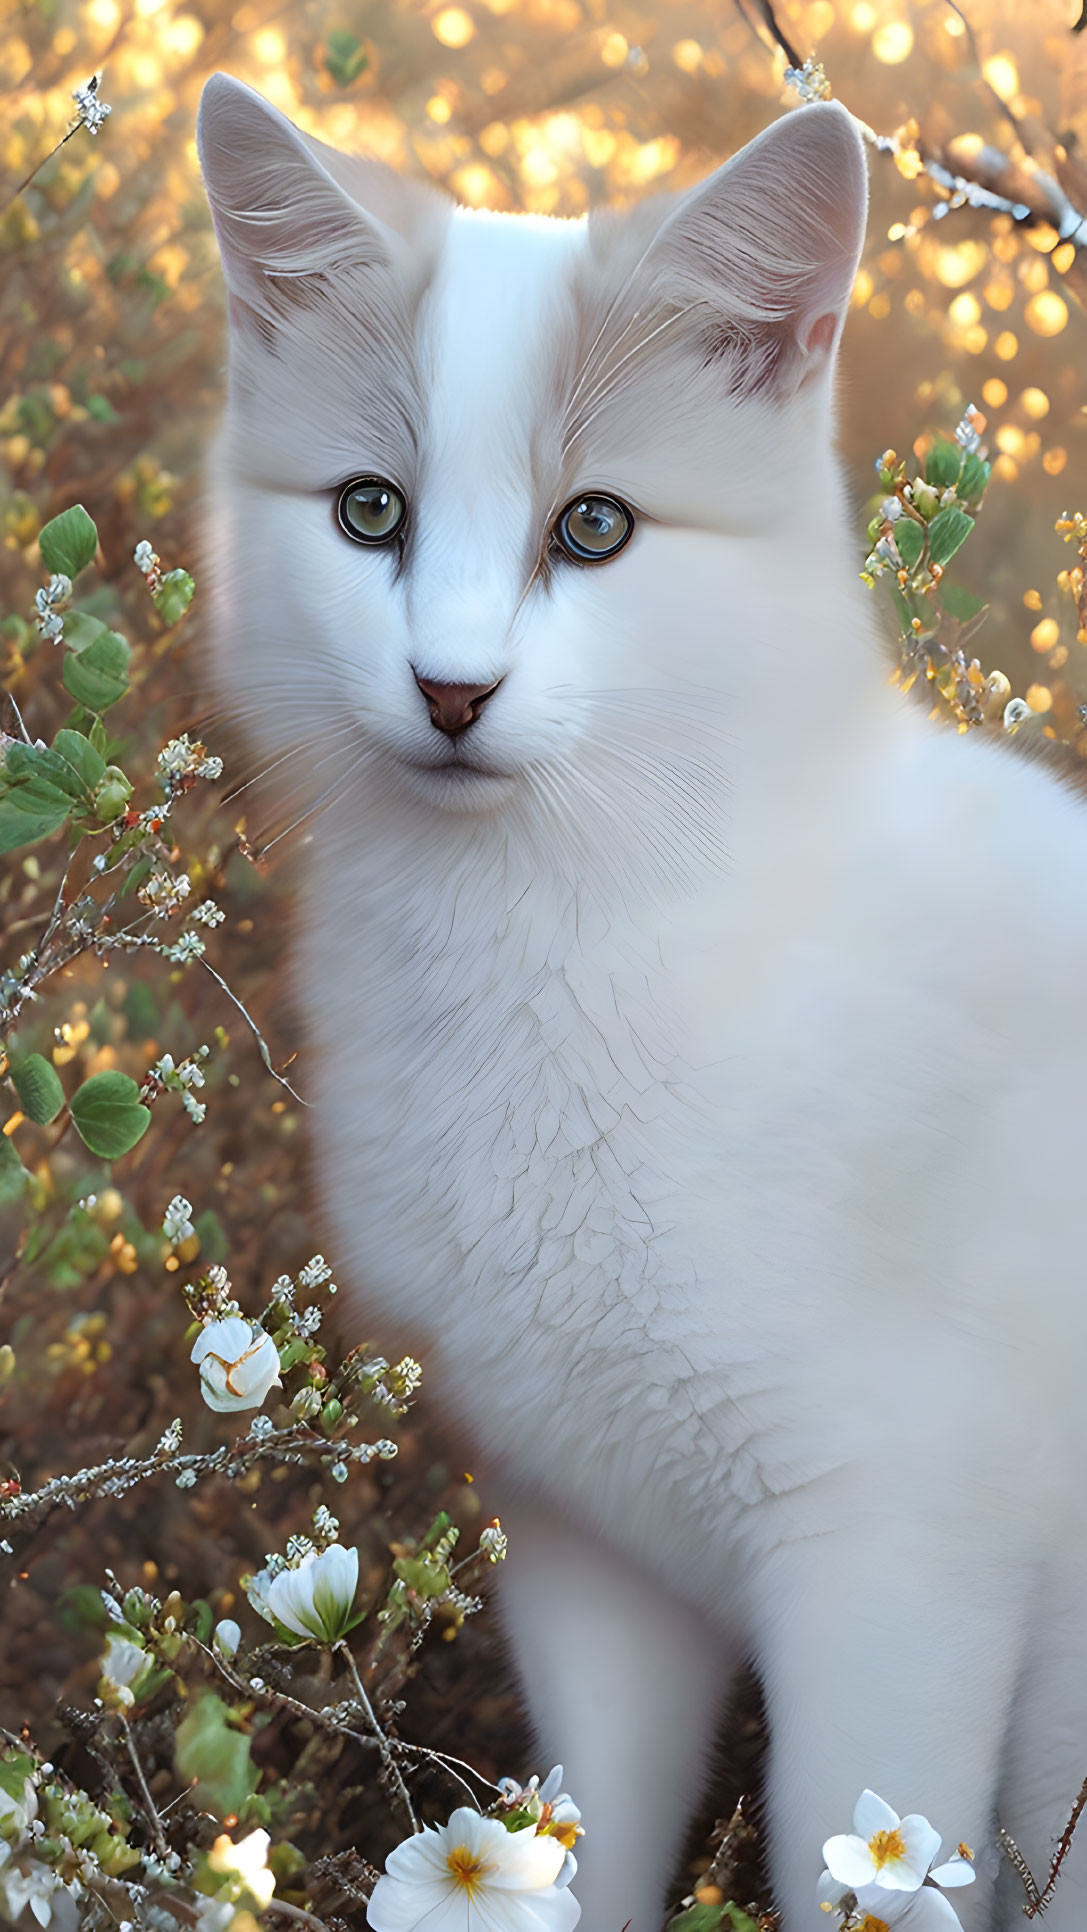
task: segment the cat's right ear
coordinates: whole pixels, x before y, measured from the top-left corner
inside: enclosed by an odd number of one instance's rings
[[[291,308],[306,305],[319,281],[326,290],[359,285],[360,278],[397,274],[405,282],[419,271],[421,248],[445,212],[439,198],[423,188],[416,188],[379,163],[340,154],[305,134],[254,90],[229,76],[216,73],[204,86],[197,128],[198,151],[236,324],[248,313],[267,324],[282,321]]]

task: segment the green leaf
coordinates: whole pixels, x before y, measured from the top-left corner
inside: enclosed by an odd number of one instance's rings
[[[14,1206],[21,1198],[31,1177],[21,1160],[10,1135],[0,1134],[0,1210]]]
[[[935,488],[942,489],[958,483],[962,466],[962,451],[957,443],[944,437],[934,442],[926,457],[925,480]]]
[[[128,1076],[111,1070],[93,1076],[78,1089],[69,1103],[72,1119],[78,1133],[91,1152],[109,1160],[117,1159],[137,1144],[150,1124],[150,1110],[139,1100],[137,1083]]]
[[[191,603],[195,588],[194,580],[186,570],[178,568],[166,574],[152,600],[164,624],[169,627],[178,621]]]
[[[10,1076],[18,1094],[23,1111],[34,1124],[46,1125],[57,1116],[64,1104],[64,1091],[54,1067],[40,1054],[32,1053],[11,1062]]]
[[[344,30],[333,30],[326,35],[324,63],[326,70],[338,86],[346,87],[352,85],[369,66],[369,58],[365,48],[351,32]]]
[[[130,650],[126,641],[117,633],[107,630],[78,654],[68,656],[64,661],[62,676],[65,687],[76,701],[95,713],[101,713],[119,700],[128,689],[128,669]]]
[[[90,743],[104,758],[109,742],[108,734],[101,718],[95,717],[88,733]]]
[[[78,654],[82,652],[98,637],[106,632],[107,626],[99,619],[86,612],[80,611],[71,611],[64,616],[64,642],[68,649]]]
[[[92,793],[102,777],[105,767],[104,761],[87,737],[72,729],[62,729],[56,734],[53,747],[77,773],[84,786]]]
[[[943,580],[940,585],[939,592],[942,603],[949,614],[961,621],[968,621],[987,608],[985,600],[959,586]]]
[[[183,1786],[195,1785],[188,1797],[198,1807],[205,1807],[221,1818],[239,1814],[256,1787],[260,1777],[250,1758],[250,1737],[231,1726],[227,1706],[212,1692],[199,1696],[178,1727],[175,1740],[175,1761],[178,1778]]]
[[[92,561],[97,545],[97,531],[94,523],[82,505],[76,504],[45,525],[39,535],[39,547],[44,564],[51,573],[63,574],[73,580]]]
[[[957,552],[974,527],[974,519],[955,505],[949,505],[938,512],[928,527],[929,554],[932,564],[944,565]]]
[[[67,798],[49,805],[20,803],[20,789],[0,794],[0,857],[26,845],[33,844],[49,836],[61,827],[69,817],[71,806]]]
[[[106,396],[98,394],[93,394],[88,396],[86,404],[88,414],[93,420],[110,423],[119,420],[118,414]]]
[[[924,549],[925,532],[922,526],[911,518],[904,515],[899,518],[894,527],[894,539],[905,568],[911,572],[915,569]]]
[[[967,457],[958,486],[959,494],[969,501],[976,501],[982,496],[989,482],[991,473],[991,465],[975,452]]]

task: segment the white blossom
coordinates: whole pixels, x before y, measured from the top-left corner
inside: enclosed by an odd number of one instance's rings
[[[227,1618],[217,1621],[212,1634],[212,1646],[216,1653],[226,1662],[230,1662],[236,1654],[240,1644],[242,1635],[241,1628],[235,1620]]]
[[[493,1563],[498,1563],[506,1557],[508,1550],[508,1540],[499,1522],[496,1518],[493,1523],[486,1526],[479,1535],[479,1549]]]
[[[79,121],[84,125],[92,136],[96,135],[105,120],[112,111],[111,106],[100,99],[97,92],[101,75],[96,73],[89,81],[73,90],[72,97],[76,103]]]
[[[272,1387],[281,1383],[279,1356],[273,1338],[238,1314],[207,1323],[195,1342],[189,1359],[199,1364],[201,1391],[208,1406],[220,1413],[261,1407]]]
[[[455,1811],[446,1826],[428,1827],[398,1845],[387,1857],[386,1866],[366,1909],[371,1932],[415,1932],[440,1927],[442,1932],[473,1932],[484,1924],[490,1932],[572,1932],[580,1917],[580,1908],[569,1889],[556,1882],[564,1861],[563,1847],[554,1837],[526,1828],[510,1833],[501,1822],[464,1807]]]
[[[23,1781],[22,1793],[16,1798],[0,1785],[0,1837],[17,1839],[23,1836],[37,1816],[37,1801],[34,1783],[28,1776]]]
[[[332,1271],[322,1255],[317,1254],[301,1270],[298,1277],[299,1284],[308,1288],[316,1288],[330,1279]]]
[[[932,1869],[941,1844],[940,1836],[925,1817],[915,1813],[902,1818],[871,1790],[866,1789],[858,1800],[853,1819],[853,1833],[832,1837],[822,1846],[830,1880],[859,1894],[916,1893],[930,1876],[940,1885],[956,1886],[972,1882],[975,1873],[963,1854],[937,1869]]]
[[[148,1667],[149,1659],[146,1652],[138,1645],[116,1632],[112,1632],[108,1635],[101,1668],[101,1681],[110,1695],[110,1701],[123,1708],[131,1707],[135,1703],[134,1685]]]
[[[213,928],[224,922],[226,915],[216,904],[213,900],[209,899],[204,901],[191,912],[191,917],[198,922]]]
[[[35,596],[36,621],[38,630],[51,641],[59,641],[63,634],[63,620],[58,609],[71,597],[72,581],[64,574],[52,574],[47,586],[38,589]]]
[[[133,560],[141,572],[145,576],[149,575],[154,571],[159,559],[151,543],[147,540],[141,540],[137,545],[133,554]]]
[[[182,873],[175,876],[164,870],[160,869],[152,872],[137,890],[137,896],[143,904],[159,917],[164,917],[177,910],[191,892],[191,884],[187,873]]]
[[[226,1875],[241,1881],[263,1911],[269,1904],[275,1891],[275,1877],[268,1867],[269,1833],[259,1828],[235,1844],[226,1833],[218,1837],[207,1855],[208,1864],[214,1872]]]
[[[162,1223],[162,1232],[173,1246],[190,1239],[196,1232],[191,1219],[193,1210],[192,1205],[184,1196],[176,1195],[169,1204]]]
[[[927,1884],[912,1892],[894,1892],[872,1886],[862,1888],[859,1893],[832,1879],[829,1872],[823,1872],[818,1888],[818,1900],[824,1911],[838,1913],[855,1932],[962,1932],[961,1921],[944,1893]]]
[[[276,1621],[301,1638],[329,1645],[339,1642],[349,1626],[358,1580],[358,1551],[333,1543],[319,1553],[312,1549],[295,1565],[285,1565],[272,1576],[266,1570],[245,1585],[252,1605],[269,1621]]]
[[[51,1921],[54,1895],[61,1889],[75,1897],[79,1889],[77,1880],[68,1888],[54,1871],[36,1860],[23,1868],[16,1864],[8,1847],[0,1845],[0,1910],[8,1923],[15,1924],[26,1907],[40,1927],[48,1927]]]
[[[205,953],[205,942],[196,932],[186,931],[181,934],[176,942],[160,948],[163,956],[178,964],[185,964]]]

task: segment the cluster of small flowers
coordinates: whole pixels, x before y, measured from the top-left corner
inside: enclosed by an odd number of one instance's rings
[[[38,589],[35,597],[36,621],[37,627],[44,636],[54,642],[60,642],[63,636],[63,621],[59,608],[66,604],[72,593],[72,581],[64,574],[52,574],[47,586]]]
[[[99,98],[98,91],[101,75],[96,73],[89,81],[73,90],[72,97],[76,103],[78,119],[92,136],[96,135],[112,110],[110,105]]]
[[[180,1447],[183,1437],[183,1425],[180,1417],[176,1417],[167,1427],[159,1441],[156,1453],[162,1456],[169,1456],[175,1454]]]
[[[479,1549],[493,1565],[504,1560],[508,1552],[508,1540],[501,1526],[499,1519],[495,1518],[491,1523],[484,1527],[479,1538]]]
[[[319,1287],[331,1281],[332,1270],[322,1255],[317,1254],[299,1271],[298,1282],[300,1286],[311,1289]],[[336,1292],[334,1284],[327,1289],[330,1294]]]
[[[191,883],[187,873],[173,875],[164,869],[157,869],[152,871],[138,888],[137,897],[156,917],[165,917],[178,910],[191,893]]]
[[[216,904],[213,900],[207,899],[191,911],[190,917],[201,924],[214,928],[224,922],[226,915]]]
[[[210,1055],[210,1047],[204,1043],[178,1065],[169,1053],[162,1055],[145,1074],[140,1090],[141,1100],[153,1099],[166,1090],[178,1093],[185,1109],[195,1124],[201,1124],[206,1116],[206,1105],[196,1100],[191,1090],[205,1085],[203,1068]]]
[[[817,1888],[821,1909],[839,1917],[843,1932],[888,1932],[901,1923],[912,1932],[952,1932],[961,1925],[943,1891],[972,1883],[975,1876],[970,1848],[962,1843],[953,1858],[939,1866],[934,1865],[941,1846],[940,1836],[922,1814],[901,1817],[871,1790],[864,1790],[854,1811],[853,1832],[829,1838],[822,1848],[826,1866]]]
[[[182,788],[181,781],[194,778],[214,779],[222,776],[223,764],[221,757],[209,755],[202,742],[192,743],[186,733],[169,741],[158,755],[156,768],[169,798],[176,789]]]
[[[169,944],[160,944],[157,949],[163,957],[177,964],[185,964],[203,955],[206,949],[203,939],[196,933],[190,930],[182,933],[177,940]],[[198,1117],[203,1118],[203,1109]]]
[[[582,1831],[578,1806],[561,1788],[563,1769],[557,1765],[542,1783],[534,1776],[524,1788],[508,1777],[499,1781],[500,1799],[488,1816],[463,1806],[454,1812],[446,1826],[428,1826],[392,1850],[366,1910],[371,1932],[411,1932],[439,1921],[450,1932],[464,1932],[482,1920],[496,1932],[571,1932],[580,1919],[580,1907],[569,1888],[577,1869],[573,1848]]]
[[[162,576],[161,560],[148,540],[142,540],[137,545],[133,555],[133,560],[146,579],[148,591],[153,595],[160,585]]]
[[[833,91],[822,63],[814,53],[809,55],[800,68],[786,67],[784,75],[785,82],[794,88],[804,104],[831,100]]]
[[[180,1195],[176,1195],[169,1204],[163,1219],[162,1231],[173,1247],[191,1238],[196,1232],[191,1219],[193,1211],[192,1203]]]
[[[955,440],[967,455],[978,453],[981,448],[981,437],[985,424],[985,419],[972,403],[967,407],[954,432]]]

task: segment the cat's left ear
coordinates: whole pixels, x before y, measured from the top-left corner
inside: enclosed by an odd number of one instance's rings
[[[672,299],[688,300],[712,311],[725,354],[730,331],[738,342],[761,347],[748,366],[759,373],[759,387],[797,389],[830,367],[840,338],[864,238],[869,193],[863,142],[851,115],[836,102],[798,107],[766,130],[709,179],[681,198],[658,232],[651,254],[658,279]]]

